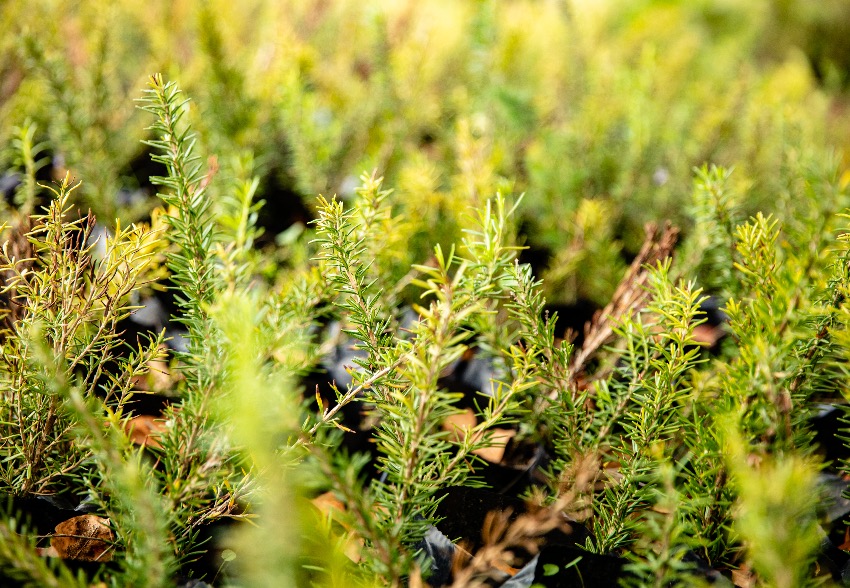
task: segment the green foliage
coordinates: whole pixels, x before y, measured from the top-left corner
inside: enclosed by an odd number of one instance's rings
[[[689,498],[681,493],[676,486],[677,479],[683,472],[671,463],[660,462],[649,499],[655,507],[639,524],[638,530],[640,537],[635,552],[627,555],[636,561],[628,566],[632,574],[626,581],[626,586],[653,586],[658,588],[670,586],[674,587],[699,585],[695,572],[695,564],[686,560],[691,549],[697,545],[695,529],[690,525],[682,510],[683,504],[690,502]]]
[[[35,201],[39,188],[36,179],[36,175],[47,163],[47,158],[42,155],[47,145],[43,142],[34,142],[37,130],[37,125],[30,121],[26,121],[23,126],[15,129],[16,135],[12,141],[13,159],[12,164],[23,171],[23,180],[16,191],[14,202],[21,215],[25,217],[33,213],[35,205]]]
[[[507,296],[503,284],[508,278],[516,248],[504,243],[510,212],[501,196],[486,204],[464,244],[470,258],[462,259],[436,246],[433,265],[413,267],[422,276],[411,283],[421,288],[429,306],[413,306],[419,318],[409,329],[410,335],[400,337],[389,331],[388,309],[378,306],[382,292],[370,291],[378,279],[366,282],[372,264],[362,259],[370,249],[365,245],[375,204],[374,180],[364,176],[365,184],[353,212],[345,212],[342,203],[320,199],[318,234],[324,261],[330,269],[328,279],[344,297],[338,304],[344,323],[355,327],[347,330],[365,355],[354,360],[361,369],[352,375],[359,386],[344,394],[337,392],[339,407],[356,399],[355,391],[364,391],[377,421],[375,432],[380,468],[385,475],[373,482],[368,493],[378,509],[363,511],[364,535],[371,538],[379,531],[386,545],[374,571],[394,585],[413,570],[413,553],[403,549],[418,542],[434,519],[435,493],[444,487],[464,483],[473,471],[474,451],[493,444],[490,428],[508,421],[507,415],[516,408],[515,396],[529,387],[529,369],[523,356],[493,346],[491,323],[486,317],[495,313]],[[508,353],[510,381],[493,383],[477,425],[454,434],[441,426],[448,416],[459,413],[455,406],[461,395],[442,389],[438,378],[468,349],[467,342],[477,332],[495,353]],[[332,416],[339,408],[324,411],[321,420],[342,427]],[[362,219],[358,228],[353,219]]]
[[[258,325],[261,314],[256,311],[256,302],[243,290],[223,295],[212,310],[212,317],[221,332],[225,342],[226,376],[216,403],[221,414],[230,414],[228,432],[238,446],[243,448],[256,472],[257,481],[266,490],[258,496],[259,503],[253,511],[261,518],[259,523],[241,531],[234,546],[239,548],[236,565],[243,581],[252,586],[294,585],[298,571],[297,558],[302,540],[297,531],[304,526],[302,519],[307,514],[296,506],[297,479],[293,468],[288,466],[277,451],[280,443],[297,428],[296,411],[299,399],[289,391],[291,372],[266,365],[257,351],[265,347]],[[270,523],[281,512],[288,512],[288,524],[282,528]]]
[[[574,216],[574,224],[569,234],[568,244],[555,255],[543,277],[548,293],[558,293],[558,298],[574,302],[581,297],[603,307],[609,300],[626,267],[621,255],[622,244],[615,237],[613,209],[610,203],[600,200],[583,200],[578,206]],[[565,296],[562,292],[566,291],[572,294]]]
[[[152,177],[153,184],[165,187],[168,191],[159,194],[169,211],[175,211],[165,216],[166,222],[175,233],[174,241],[179,244],[179,251],[169,254],[168,265],[180,294],[176,299],[183,315],[178,319],[188,327],[189,358],[201,358],[206,354],[211,331],[204,307],[213,301],[218,285],[215,280],[212,248],[214,240],[210,214],[210,203],[206,195],[206,187],[199,158],[194,152],[195,139],[188,129],[180,125],[187,102],[181,99],[176,83],[165,83],[160,76],[152,76],[147,98],[142,102],[142,109],[156,116],[156,121],[152,129],[158,138],[145,142],[159,152],[153,155],[153,160],[165,165],[169,175],[163,177]],[[210,374],[202,362],[196,360],[197,379],[190,383],[204,387]]]
[[[592,525],[595,543],[589,542],[587,547],[597,552],[607,553],[630,541],[632,528],[637,522],[631,515],[644,507],[652,487],[645,478],[651,473],[653,449],[660,456],[672,456],[672,442],[682,425],[678,414],[691,391],[686,377],[699,363],[699,350],[693,339],[693,328],[699,324],[700,293],[687,285],[673,287],[668,276],[669,267],[659,266],[651,277],[652,299],[645,311],[647,316],[627,317],[615,331],[624,341],[625,347],[620,353],[620,364],[607,379],[598,382],[595,390],[596,412],[588,421],[588,437],[595,441],[586,450],[603,451],[619,464],[615,480],[605,480],[607,487],[594,508],[597,516]],[[618,440],[611,434],[618,423],[625,433]]]
[[[815,508],[818,496],[816,488],[816,470],[799,458],[793,457],[777,463],[766,461],[752,466],[752,456],[747,455],[745,443],[733,427],[725,433],[727,437],[726,456],[740,497],[734,525],[742,539],[754,566],[767,585],[782,587],[810,585],[808,569],[812,564],[820,539]]]
[[[446,248],[461,238],[460,215],[495,192],[529,194],[520,213],[530,245],[550,250],[548,296],[553,303],[584,297],[605,304],[622,269],[617,250],[637,251],[643,223],[661,217],[687,224],[690,169],[713,163],[736,169],[738,187],[747,187],[740,215],[777,212],[801,158],[826,159],[826,135],[845,145],[842,127],[805,59],[788,45],[789,29],[799,46],[818,45],[831,20],[793,3],[756,2],[744,7],[711,2],[545,3],[529,0],[509,4],[487,1],[468,6],[440,0],[409,6],[385,0],[365,4],[341,0],[327,6],[315,2],[251,0],[237,5],[219,0],[153,0],[145,8],[118,1],[105,10],[89,0],[60,8],[54,0],[33,0],[26,7],[6,6],[0,62],[11,83],[0,95],[0,117],[10,122],[2,140],[30,117],[43,131],[47,146],[72,172],[85,178],[81,202],[102,218],[136,221],[149,204],[116,197],[147,183],[137,172],[142,123],[130,103],[148,71],[164,71],[179,78],[198,103],[186,112],[202,144],[220,159],[223,175],[231,176],[231,161],[253,152],[260,185],[286,188],[259,195],[275,206],[288,207],[299,197],[312,207],[314,193],[353,194],[359,169],[378,169],[395,190],[391,199],[410,224],[410,245],[404,265],[426,261],[435,242]],[[35,33],[25,23],[50,22]]]
[[[170,513],[158,492],[159,488],[148,483],[153,470],[140,453],[131,448],[125,436],[120,433],[122,423],[120,414],[106,410],[106,418],[98,416],[104,412],[102,406],[95,402],[86,403],[79,391],[71,389],[69,393],[69,403],[79,422],[79,441],[84,442],[98,466],[100,485],[89,487],[93,495],[101,497],[103,508],[111,520],[120,521],[116,529],[119,544],[125,549],[121,559],[122,575],[125,582],[136,586],[155,587],[167,585],[174,568],[174,556],[168,541],[168,518]]]
[[[830,150],[846,141],[838,91],[846,81],[839,55],[819,44],[820,34],[842,29],[794,2],[475,2],[155,0],[142,4],[38,1],[0,6],[0,161],[18,182],[5,200],[0,279],[0,490],[16,497],[57,496],[92,505],[115,531],[114,562],[74,576],[65,563],[45,564],[14,511],[0,525],[0,567],[12,578],[35,585],[174,585],[191,572],[194,560],[225,546],[218,577],[204,580],[232,585],[419,585],[432,566],[420,542],[435,523],[443,489],[484,484],[485,450],[499,446],[498,429],[511,429],[516,447],[532,446],[552,457],[529,496],[529,513],[489,518],[484,548],[470,560],[456,559],[455,577],[478,586],[521,548],[533,553],[545,534],[568,523],[591,531],[583,549],[628,559],[626,586],[689,586],[701,583],[696,557],[715,570],[750,569],[757,585],[808,586],[819,542],[814,506],[821,463],[808,423],[818,403],[846,403],[850,341],[847,171]],[[126,341],[120,334],[143,294],[167,288],[174,294],[180,351],[165,352],[165,331]],[[159,431],[139,447],[130,406],[142,379],[166,364],[172,377]],[[588,300],[603,308],[586,326],[582,343],[566,338],[548,304]],[[472,357],[487,368],[471,407],[449,376]],[[340,350],[350,351],[349,380],[301,390]],[[152,75],[137,109],[131,104],[146,71],[167,71],[195,100],[161,74]],[[232,529],[206,544],[202,537],[221,519],[237,519]],[[683,246],[674,248],[677,229],[644,224],[668,219],[682,226]],[[336,497],[333,509],[321,511],[311,500],[324,491]],[[791,29],[803,54],[774,45]],[[369,453],[348,452],[351,438],[363,439]],[[723,311],[722,325],[709,324],[711,304]],[[709,351],[705,332],[724,339]],[[150,214],[151,225],[127,225]]]
[[[114,237],[105,236],[101,255],[91,237],[94,224],[92,216],[70,221],[69,195],[76,188],[67,177],[52,192],[55,197],[48,210],[32,217],[33,230],[5,243],[0,263],[3,274],[7,326],[3,329],[2,410],[3,483],[5,490],[15,494],[50,493],[85,463],[87,455],[78,448],[70,431],[74,423],[65,410],[62,386],[50,365],[60,362],[63,381],[77,378],[86,395],[102,394],[108,403],[123,402],[133,376],[144,371],[144,363],[157,355],[161,337],[152,337],[138,352],[107,373],[107,364],[116,358],[121,342],[117,336],[117,323],[132,311],[128,298],[143,280],[154,255],[156,236],[140,227],[119,228]]]
[[[692,212],[694,223],[692,235],[685,245],[686,267],[694,264],[693,260],[698,260],[699,265],[692,270],[707,290],[727,298],[737,291],[738,285],[733,275],[733,269],[735,249],[735,229],[739,222],[738,216],[740,208],[731,185],[732,171],[713,166],[709,168],[704,166],[697,170],[694,184]]]
[[[170,506],[176,553],[184,558],[190,558],[201,524],[236,511],[238,501],[245,492],[249,481],[237,463],[237,458],[225,433],[224,424],[211,419],[212,403],[221,386],[226,367],[221,333],[209,316],[209,307],[223,289],[228,272],[226,263],[217,263],[214,247],[216,235],[206,191],[208,178],[204,177],[194,151],[195,140],[190,128],[180,126],[186,102],[180,98],[180,90],[173,82],[165,83],[160,75],[153,75],[142,108],[156,117],[153,128],[157,136],[148,143],[160,152],[151,158],[166,165],[168,176],[151,178],[154,183],[169,190],[158,195],[168,207],[165,219],[171,231],[170,239],[176,248],[167,257],[174,287],[179,293],[175,298],[181,314],[174,318],[187,327],[187,351],[180,354],[186,385],[182,390],[182,403],[169,405],[163,416],[170,424],[160,437],[161,463],[155,475]],[[251,233],[250,190],[239,199],[245,216],[233,250],[239,255]]]

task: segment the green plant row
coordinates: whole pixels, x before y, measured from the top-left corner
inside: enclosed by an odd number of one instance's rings
[[[836,170],[827,166],[795,168],[797,201],[782,216],[746,215],[734,173],[714,166],[695,170],[690,208],[695,228],[677,249],[674,227],[647,227],[643,248],[623,272],[608,305],[592,320],[578,349],[561,335],[546,310],[543,286],[519,256],[517,216],[526,203],[498,193],[481,197],[456,223],[463,237],[453,246],[436,245],[421,263],[407,264],[406,218],[379,177],[366,174],[350,202],[318,197],[312,259],[293,264],[275,287],[261,279],[264,261],[251,247],[258,233],[254,178],[215,187],[214,169],[205,166],[186,118],[187,102],[175,83],[154,75],[140,105],[152,120],[150,145],[166,173],[154,179],[163,207],[151,225],[117,226],[97,241],[93,216],[72,216],[68,200],[79,185],[67,176],[51,187],[48,207],[9,226],[0,262],[3,324],[0,382],[0,490],[14,497],[57,495],[92,503],[114,532],[110,562],[88,572],[71,570],[69,561],[43,559],[14,511],[0,525],[0,568],[26,585],[168,586],[183,582],[194,558],[223,546],[219,581],[227,585],[420,585],[428,580],[432,563],[419,546],[436,517],[441,489],[482,484],[480,450],[497,445],[495,429],[514,427],[520,440],[545,446],[554,456],[540,485],[526,500],[535,507],[512,523],[493,526],[485,548],[454,570],[457,585],[480,585],[520,547],[534,551],[552,528],[591,531],[583,550],[627,558],[629,586],[699,585],[696,559],[727,574],[744,570],[758,586],[814,586],[819,542],[817,474],[824,468],[808,424],[818,402],[844,403],[848,349],[846,294],[850,281],[845,215],[847,196]],[[129,401],[143,393],[134,387],[163,356],[164,331],[129,343],[120,339],[121,321],[134,311],[139,292],[163,281],[167,271],[187,344],[171,361],[179,372],[156,444],[132,445]],[[473,351],[492,366],[489,386],[477,399],[473,426],[447,428],[463,397],[440,379],[460,358]],[[332,384],[332,397],[301,388],[299,383],[329,351],[325,325],[337,320],[344,344],[356,349],[348,386]],[[704,292],[701,283],[722,297],[726,336],[713,356],[696,332],[706,321]],[[344,451],[343,437],[351,434],[371,437],[376,457]],[[238,522],[216,544],[202,541],[202,531],[224,518]],[[308,499],[330,490],[340,506],[322,515]],[[355,402],[366,417],[355,432],[343,415]],[[37,151],[23,133],[17,149],[25,162]],[[23,186],[33,189],[37,165],[29,164]]]
[[[104,10],[100,2],[86,0],[67,6],[55,0],[7,3],[2,7],[0,55],[0,143],[27,142],[42,181],[67,171],[86,180],[75,193],[77,204],[107,222],[118,216],[126,224],[146,218],[154,204],[148,177],[165,173],[148,167],[148,150],[139,141],[153,139],[133,101],[148,71],[166,71],[196,98],[186,113],[210,154],[216,154],[220,181],[209,185],[214,210],[230,184],[258,176],[257,195],[268,203],[266,244],[287,227],[275,216],[303,223],[302,206],[315,216],[315,193],[353,197],[359,171],[377,169],[395,189],[390,199],[409,221],[408,251],[398,254],[400,271],[427,258],[435,242],[446,248],[464,237],[457,217],[499,191],[507,196],[528,194],[517,218],[526,244],[532,246],[550,303],[586,299],[604,307],[625,269],[622,259],[639,251],[645,222],[669,218],[689,233],[687,202],[692,168],[709,162],[736,170],[732,180],[744,197],[738,204],[744,218],[758,211],[777,214],[797,200],[797,169],[823,162],[831,146],[847,147],[844,89],[848,68],[840,48],[846,45],[847,6],[839,0],[824,2],[815,10],[802,0],[758,0],[742,4],[715,1],[481,1],[461,3],[451,1],[255,0],[154,0],[142,6],[122,0]],[[12,171],[27,171],[14,149],[0,152],[0,164]],[[34,184],[17,191],[25,215],[42,190]],[[294,252],[268,248],[268,276]],[[281,237],[302,243],[292,232]]]

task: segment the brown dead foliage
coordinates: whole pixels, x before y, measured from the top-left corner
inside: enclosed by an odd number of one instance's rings
[[[60,558],[80,561],[105,562],[111,560],[115,537],[109,525],[109,520],[90,514],[86,514],[69,519],[58,524],[55,528],[55,533],[51,538],[51,550],[50,554]]]
[[[574,384],[581,378],[590,359],[606,344],[613,338],[614,328],[621,319],[634,313],[644,307],[650,295],[646,287],[650,274],[649,268],[671,255],[678,239],[679,229],[668,222],[661,228],[652,222],[645,226],[645,239],[641,249],[622,278],[609,304],[595,315],[593,319],[585,326],[585,338],[583,346],[573,355],[569,368],[570,377]]]
[[[162,448],[158,438],[166,428],[165,419],[158,417],[147,415],[139,415],[125,421],[124,428],[125,432],[132,443],[138,445],[157,448]]]
[[[495,511],[488,514],[482,530],[483,546],[473,555],[464,549],[456,549],[453,564],[453,588],[487,586],[494,573],[515,574],[523,563],[519,553],[534,554],[538,552],[546,534],[557,529],[568,534],[572,532],[572,524],[586,518],[589,505],[587,501],[600,474],[598,456],[593,454],[577,458],[561,478],[560,493],[552,502],[546,503],[542,496],[532,499],[528,506],[528,511],[511,520],[512,513],[508,511]]]

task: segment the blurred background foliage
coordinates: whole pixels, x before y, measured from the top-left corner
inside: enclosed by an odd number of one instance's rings
[[[499,191],[513,199],[524,193],[519,234],[529,248],[525,255],[545,281],[550,301],[605,304],[642,239],[644,222],[671,219],[687,234],[693,223],[694,168],[710,163],[735,168],[730,183],[743,217],[760,210],[794,221],[809,178],[839,177],[846,187],[848,156],[838,157],[850,140],[850,3],[845,0],[601,0],[239,0],[62,1],[3,2],[0,12],[0,145],[12,145],[29,128],[39,152],[43,180],[71,174],[85,180],[76,205],[92,209],[109,226],[117,216],[125,223],[148,218],[155,203],[148,176],[158,174],[142,144],[148,122],[134,104],[152,71],[178,81],[190,97],[189,117],[216,177],[209,187],[214,209],[221,193],[246,178],[259,176],[260,224],[266,230],[256,243],[269,249],[267,277],[304,259],[317,194],[353,196],[359,174],[377,169],[393,192],[389,197],[410,246],[400,268],[427,260],[432,244],[457,242],[466,223],[461,212]],[[15,176],[22,164],[7,151],[0,153],[7,214],[16,215]]]

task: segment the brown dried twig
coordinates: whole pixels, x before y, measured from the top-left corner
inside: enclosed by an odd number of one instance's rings
[[[559,494],[555,501],[547,505],[541,505],[539,500],[529,508],[529,512],[519,515],[511,522],[511,511],[495,511],[488,513],[481,533],[485,544],[473,555],[461,548],[456,549],[453,564],[453,579],[452,588],[488,586],[487,580],[519,562],[515,550],[519,549],[531,554],[536,554],[550,531],[560,529],[568,534],[572,532],[572,524],[587,518],[589,505],[587,498],[592,491],[600,475],[598,454],[591,453],[574,459],[571,466],[561,477]]]
[[[679,229],[668,222],[660,230],[655,223],[645,224],[645,239],[641,249],[622,278],[609,304],[595,315],[585,326],[585,339],[582,348],[573,355],[569,368],[571,382],[575,384],[584,371],[590,359],[607,343],[612,339],[615,325],[624,317],[634,313],[645,305],[649,296],[646,286],[650,274],[649,269],[671,255],[679,235]]]

